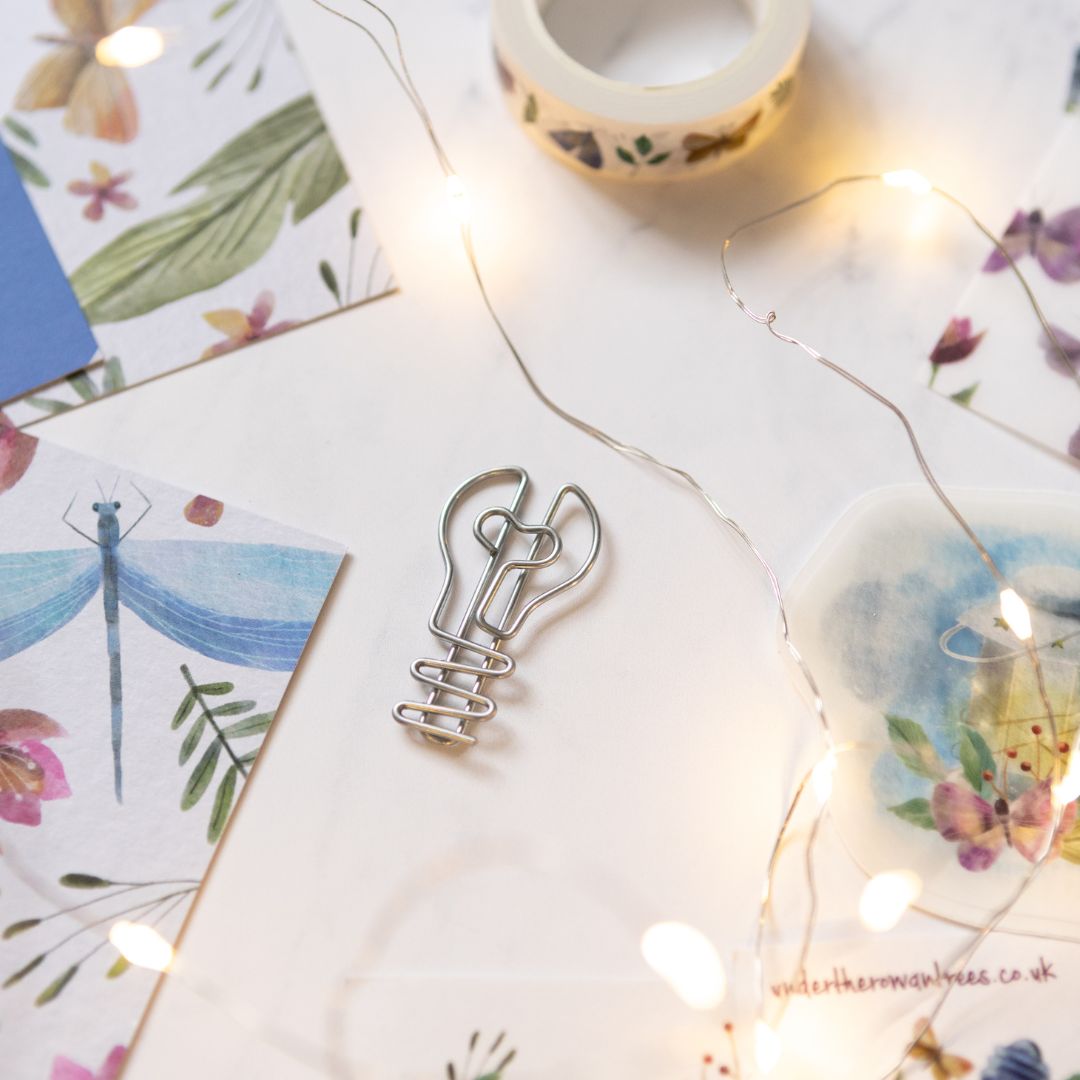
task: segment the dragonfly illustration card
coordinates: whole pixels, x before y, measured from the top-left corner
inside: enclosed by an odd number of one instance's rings
[[[1001,243],[1027,279],[1047,317],[1054,340],[1039,323],[1005,257],[988,247],[980,272],[958,302],[954,312],[923,367],[921,376],[934,390],[1062,456],[1080,460],[1080,203],[1074,179],[1080,166],[1080,120],[1070,117],[1043,167],[1000,234]]]
[[[17,424],[264,338],[392,291],[394,279],[281,22],[274,0],[64,0],[27,0],[9,8],[0,45],[0,115],[6,116],[1,135],[18,160],[27,191],[99,344],[102,360],[81,378],[61,383],[7,410]]]
[[[0,151],[0,335],[0,401],[5,401],[85,366],[96,352],[95,340],[22,186],[15,158]]]
[[[120,919],[148,924],[173,941],[252,769],[341,562],[341,548],[197,494],[182,492],[0,426],[0,883],[0,997],[4,1017],[0,1038],[4,1075],[37,1080],[86,1075],[113,1075],[154,989],[151,972],[127,966],[104,935]]]

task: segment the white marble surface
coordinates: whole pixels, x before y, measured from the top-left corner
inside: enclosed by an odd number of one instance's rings
[[[185,937],[185,962],[286,1032],[323,1043],[336,984],[360,956],[382,904],[412,875],[463,837],[529,838],[571,864],[602,862],[632,882],[631,913],[692,921],[728,951],[749,941],[769,843],[797,766],[813,743],[813,727],[778,651],[768,588],[747,557],[684,490],[571,431],[532,400],[485,317],[445,214],[441,180],[416,120],[364,40],[303,0],[283,0],[296,41],[400,279],[402,294],[36,426],[39,435],[345,542],[353,553]],[[777,136],[735,168],[710,180],[658,188],[595,186],[538,154],[505,113],[491,69],[486,0],[395,3],[414,72],[475,203],[477,242],[499,308],[550,394],[613,432],[689,468],[746,525],[788,583],[842,510],[866,490],[918,477],[900,428],[881,410],[745,320],[722,295],[718,243],[734,224],[842,172],[914,165],[1001,223],[1057,131],[1080,11],[1039,1],[974,5],[956,0],[819,0],[799,98]],[[907,201],[831,202],[738,248],[734,265],[744,296],[890,393],[911,413],[945,484],[1078,490],[1077,471],[924,390],[911,374],[943,326],[982,252],[969,227],[944,211],[916,236]],[[428,645],[424,625],[439,579],[434,522],[445,495],[470,472],[504,462],[525,464],[543,490],[571,478],[594,496],[608,531],[603,565],[569,618],[522,643],[520,676],[479,749],[454,761],[411,743],[389,720],[390,705],[409,690],[408,663]],[[644,975],[633,936],[606,911],[551,880],[491,873],[456,882],[413,911],[381,960],[395,972],[584,976],[626,983]],[[308,1077],[319,1072],[262,1043],[182,985],[160,992],[127,1073],[130,1079]],[[397,1063],[380,1059],[359,998],[348,1013],[346,1044],[376,1077],[404,1075]],[[432,1076],[457,1049],[417,1015],[406,1028],[405,1056],[430,1058]],[[842,926],[855,910],[858,879],[835,858],[828,920]],[[564,1046],[519,1075],[583,1075]],[[628,1024],[609,1008],[592,1029],[595,1050]],[[555,1033],[580,1030],[557,1010],[533,1019]],[[503,1020],[476,1016],[488,1031]]]

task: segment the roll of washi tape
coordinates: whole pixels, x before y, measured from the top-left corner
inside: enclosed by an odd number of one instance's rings
[[[688,82],[661,86],[640,86],[604,77],[571,58],[555,41],[544,22],[543,9],[550,0],[493,0],[493,32],[497,70],[511,109],[532,139],[559,159],[588,174],[632,180],[653,180],[693,176],[725,167],[770,134],[789,105],[810,25],[810,0],[759,0],[753,4],[756,28],[744,50],[729,64],[709,75]]]

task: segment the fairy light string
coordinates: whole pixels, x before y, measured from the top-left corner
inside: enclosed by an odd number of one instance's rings
[[[777,311],[758,312],[751,308],[734,288],[726,258],[737,236],[817,201],[838,187],[871,181],[907,188],[916,196],[935,194],[961,210],[1004,258],[1022,288],[1043,329],[1071,371],[1077,374],[1021,270],[1003,245],[967,204],[910,170],[881,174],[859,174],[836,178],[816,190],[739,226],[724,241],[721,248],[721,266],[726,292],[739,309],[753,321],[766,327],[774,337],[805,352],[811,359],[848,382],[893,413],[902,426],[922,474],[936,497],[967,536],[999,587],[1003,614],[1008,606],[1021,612],[1026,625],[1013,628],[1031,664],[1052,735],[1052,817],[1040,854],[1008,900],[996,910],[949,967],[950,971],[962,970],[1029,889],[1052,855],[1067,804],[1057,789],[1061,781],[1061,752],[1056,717],[1046,688],[1042,664],[1031,628],[1027,609],[976,532],[944,490],[930,467],[910,419],[895,402],[806,342],[777,328]],[[898,1064],[885,1073],[881,1080],[890,1080],[926,1034],[944,1007],[955,983],[949,979],[927,1018],[918,1025]]]
[[[766,326],[776,338],[799,347],[817,362],[848,381],[891,411],[903,426],[920,469],[932,491],[970,540],[1003,593],[1020,600],[977,533],[945,492],[930,467],[909,418],[895,402],[807,344],[776,329],[774,310],[761,315],[750,308],[734,289],[725,256],[738,235],[814,202],[840,186],[871,181],[910,190],[917,195],[936,193],[961,210],[1004,259],[1023,290],[1044,331],[1069,369],[1080,377],[1046,317],[1030,285],[1009,252],[969,206],[912,170],[898,170],[887,173],[869,173],[838,177],[809,194],[742,224],[724,240],[721,251],[721,267],[728,295],[750,319]],[[808,686],[829,749],[835,744],[815,678],[790,637],[785,601],[775,572],[753,540],[688,471],[665,462],[639,447],[623,442],[562,407],[543,391],[495,308],[480,266],[468,216],[460,220],[460,232],[467,259],[486,310],[531,390],[548,409],[567,422],[617,452],[645,462],[673,474],[689,485],[750,550],[768,577],[779,608],[785,642]],[[402,71],[392,70],[423,123],[452,196],[464,196],[464,186],[440,140],[429,113],[409,71],[400,32],[392,16],[374,0],[358,0],[383,18],[392,30]],[[1055,714],[1046,690],[1036,646],[1029,634],[1021,638],[1036,675],[1039,693],[1057,746]],[[358,28],[377,44],[383,59],[390,65],[389,55],[367,25],[322,0],[313,0],[319,7]],[[1060,756],[1055,752],[1054,781],[1060,780]],[[1056,823],[1060,824],[1062,807],[1058,805]],[[1044,856],[1052,847],[1052,832]]]
[[[400,33],[392,16],[373,0],[358,0],[384,20],[392,33],[400,68],[396,68],[388,52],[368,25],[322,0],[312,0],[317,6],[357,28],[371,40],[421,121],[446,181],[447,192],[458,214],[461,242],[485,309],[533,394],[556,416],[621,455],[644,462],[685,482],[749,551],[767,577],[778,608],[784,644],[808,690],[829,756],[835,753],[835,743],[817,680],[792,638],[783,593],[775,571],[753,539],[688,470],[665,462],[639,447],[625,443],[559,405],[540,386],[494,306],[475,249],[465,188],[444,148],[408,66]],[[1049,338],[1080,383],[1080,377],[1051,328],[1022,272],[994,235],[965,204],[911,172],[841,177],[815,192],[740,227],[724,241],[721,256],[725,284],[732,299],[750,318],[765,325],[777,338],[805,350],[813,359],[848,381],[893,412],[904,427],[917,462],[932,491],[968,537],[1004,594],[1019,598],[976,533],[944,491],[929,466],[910,421],[899,406],[848,371],[799,340],[777,330],[774,311],[760,316],[744,303],[733,288],[724,258],[733,240],[742,231],[811,203],[839,185],[871,180],[935,192],[963,210],[978,229],[1006,259]],[[982,942],[1003,920],[1049,859],[1065,806],[1055,799],[1053,820],[1043,851],[1010,900],[997,911],[961,955],[960,962],[966,964]],[[812,774],[808,773],[793,796],[774,844],[763,894],[757,941],[758,965],[778,861],[796,810]],[[824,802],[815,817],[806,848],[806,873],[811,902],[799,963],[804,966],[819,901],[813,873],[812,854],[828,802]],[[1029,635],[1024,643],[1052,731],[1055,754],[1053,769],[1055,787],[1061,776],[1056,719],[1045,686],[1037,648]],[[900,1065],[943,1008],[953,985],[949,980],[931,1014],[901,1058]]]
[[[373,0],[358,0],[384,20],[393,36],[399,68],[377,35],[363,22],[321,0],[311,2],[359,30],[371,41],[422,123],[446,182],[447,194],[457,214],[462,245],[483,305],[532,393],[557,417],[621,455],[644,463],[683,481],[750,553],[766,577],[778,609],[784,645],[808,691],[825,747],[825,755],[802,777],[788,805],[770,853],[757,923],[755,965],[758,978],[757,1035],[772,1051],[780,1046],[776,1031],[764,1021],[764,941],[779,860],[806,789],[816,787],[823,768],[831,780],[837,754],[854,748],[854,744],[837,747],[817,680],[792,638],[784,595],[775,571],[753,539],[689,471],[667,462],[634,445],[625,443],[559,405],[540,386],[494,306],[476,253],[465,186],[454,169],[409,70],[400,33],[391,15]],[[725,259],[737,235],[814,202],[840,186],[871,181],[909,188],[914,194],[935,194],[961,210],[1003,257],[1020,284],[1047,337],[1080,385],[1080,373],[1058,340],[1023,273],[1003,245],[966,204],[909,170],[888,174],[863,174],[840,177],[799,199],[741,225],[724,240],[720,254],[725,288],[738,309],[781,341],[793,345],[891,411],[904,428],[919,468],[935,496],[963,531],[1000,588],[1003,608],[1008,594],[1027,610],[977,534],[942,488],[927,461],[909,418],[893,401],[803,341],[778,330],[775,311],[760,313],[750,308],[735,291]],[[1057,797],[1062,778],[1057,722],[1045,685],[1037,644],[1031,634],[1017,635],[1032,666],[1053,739],[1053,819],[1042,851],[1006,903],[1000,905],[948,969],[963,968],[1025,893],[1050,858],[1068,800]],[[226,1006],[226,1011],[238,1022],[295,1059],[350,1074],[345,1055],[329,1053],[304,1038],[293,1036],[259,1020],[252,1010],[204,977],[195,978],[171,957],[162,969],[208,1000]],[[810,902],[795,972],[804,972],[814,934],[819,898],[813,868],[813,853],[828,806],[828,794],[820,799],[805,845],[805,871]],[[956,980],[948,979],[927,1019],[921,1021],[898,1063],[881,1077],[891,1080],[942,1011]],[[128,924],[120,932],[120,936],[141,924]],[[19,874],[32,883],[34,874]],[[43,897],[48,891],[34,886]]]

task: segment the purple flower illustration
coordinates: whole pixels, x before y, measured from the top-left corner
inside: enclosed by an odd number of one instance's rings
[[[1067,452],[1072,458],[1080,459],[1080,427],[1076,432],[1071,436],[1067,445]]]
[[[1077,372],[1080,361],[1080,340],[1059,327],[1051,325],[1050,329],[1052,336],[1044,331],[1040,338],[1040,345],[1044,351],[1047,363],[1052,370],[1067,376],[1074,376]]]
[[[138,205],[136,199],[129,193],[120,189],[131,179],[131,172],[124,172],[114,175],[103,165],[96,161],[90,163],[91,180],[72,180],[68,185],[68,191],[74,195],[89,197],[89,201],[83,209],[83,217],[95,222],[102,220],[106,204],[110,204],[122,209],[133,209]]]
[[[1059,327],[1051,325],[1049,334],[1044,331],[1040,338],[1039,344],[1043,350],[1048,366],[1057,373],[1074,378],[1080,373],[1080,340]],[[1080,427],[1067,443],[1067,452],[1072,458],[1080,459]]]
[[[929,385],[933,386],[941,366],[962,361],[971,355],[981,342],[987,331],[983,330],[973,335],[971,319],[966,317],[952,317],[929,355],[932,369]]]
[[[930,361],[936,366],[957,362],[965,359],[973,353],[987,333],[985,329],[973,335],[971,318],[962,318],[952,317],[930,354]]]

